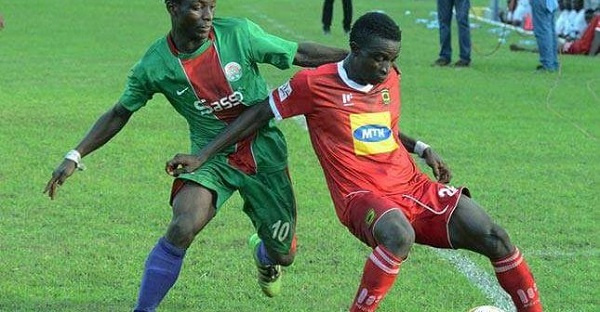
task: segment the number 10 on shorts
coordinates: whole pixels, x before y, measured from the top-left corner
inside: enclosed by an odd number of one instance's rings
[[[290,230],[290,226],[289,222],[283,222],[279,220],[271,226],[272,232],[272,238],[281,241],[279,242],[284,242],[287,238],[289,234]]]

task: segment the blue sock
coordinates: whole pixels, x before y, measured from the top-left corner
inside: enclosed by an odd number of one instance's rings
[[[168,242],[164,237],[161,237],[158,242],[150,253],[145,264],[145,268],[140,288],[137,304],[134,311],[145,312],[153,312],[160,303],[167,293],[177,280],[185,254],[185,250],[177,247]]]
[[[264,243],[265,242],[261,241],[259,246],[257,249],[257,257],[259,261],[262,265],[274,265],[275,263],[269,256]]]

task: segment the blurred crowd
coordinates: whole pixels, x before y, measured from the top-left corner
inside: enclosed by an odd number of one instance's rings
[[[561,38],[567,41],[573,41],[581,38],[587,27],[589,26],[595,15],[600,14],[600,0],[558,0],[559,7],[556,18],[555,25],[556,34]],[[504,23],[521,27],[526,30],[533,30],[532,15],[532,8],[529,0],[508,0],[506,8],[499,12],[499,19]]]
[[[557,49],[559,53],[568,54],[574,54],[594,56],[600,52],[600,0],[558,0],[558,8],[555,14],[556,19],[553,19],[554,33],[558,40]],[[502,22],[512,25],[521,27],[526,30],[535,30],[535,24],[531,21],[532,9],[529,0],[509,0],[507,7],[505,11],[500,12],[499,17]],[[532,49],[514,44],[509,47],[514,51],[525,51],[538,52],[540,49]]]

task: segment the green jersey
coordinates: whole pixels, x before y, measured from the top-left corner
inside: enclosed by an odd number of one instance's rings
[[[130,111],[136,111],[145,105],[155,93],[162,93],[177,111],[188,121],[192,153],[196,152],[207,144],[231,122],[237,118],[247,106],[251,106],[268,97],[268,88],[265,81],[259,72],[257,63],[269,63],[281,69],[290,68],[297,49],[297,43],[288,41],[266,33],[257,25],[247,19],[227,18],[214,18],[213,28],[206,42],[193,53],[179,53],[168,35],[156,41],[137,64],[131,70],[126,88],[120,100],[121,104]],[[287,154],[285,141],[282,134],[272,122],[244,140],[224,151],[220,156],[226,155],[228,163],[247,173],[279,171],[286,167]]]

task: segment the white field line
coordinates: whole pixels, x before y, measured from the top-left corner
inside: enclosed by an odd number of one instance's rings
[[[516,311],[509,296],[498,284],[496,278],[479,267],[465,256],[454,250],[450,250],[431,248],[439,257],[449,262],[478,289],[496,306],[503,309],[508,312]],[[549,250],[531,251],[527,253],[533,256],[557,257],[574,257],[583,255],[592,256],[600,254],[600,250],[596,249],[586,251],[573,251],[573,252],[557,250]],[[264,14],[249,6],[245,6],[245,9],[265,20],[285,33],[296,39],[306,40],[284,25]],[[307,130],[306,119],[302,116],[297,116],[294,119],[302,129]]]
[[[495,277],[493,277],[485,271],[480,268],[465,256],[454,250],[431,248],[438,256],[449,262],[489,299],[493,305],[503,309],[508,312],[515,311],[515,309],[509,296],[499,285]]]

